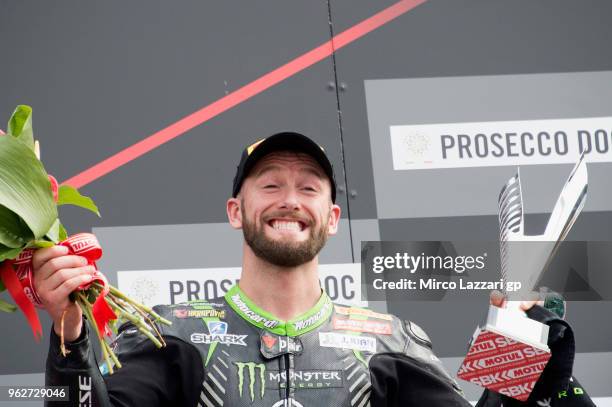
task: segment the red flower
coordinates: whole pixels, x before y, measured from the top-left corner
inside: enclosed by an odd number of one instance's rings
[[[53,194],[54,201],[57,203],[58,201],[58,181],[52,175],[48,175],[49,180],[51,184],[51,190]]]

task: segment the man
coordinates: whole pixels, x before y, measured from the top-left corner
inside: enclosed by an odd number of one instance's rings
[[[234,181],[232,198],[227,201],[227,215],[231,226],[244,232],[242,279],[223,298],[155,308],[174,323],[171,327],[160,327],[168,346],[159,350],[128,324],[122,328],[116,342],[116,350],[123,366],[114,375],[101,375],[91,349],[88,330],[77,307],[68,300],[68,294],[90,278],[92,270],[77,256],[68,256],[60,246],[41,250],[35,254],[36,288],[54,322],[47,368],[47,385],[70,385],[71,405],[130,406],[178,405],[183,406],[382,406],[469,406],[455,381],[447,374],[433,351],[428,336],[413,322],[404,322],[393,316],[360,309],[334,305],[318,283],[318,254],[329,237],[337,233],[341,210],[335,202],[336,188],[332,166],[323,150],[311,140],[297,133],[279,133],[250,146],[243,152]],[[545,373],[531,405],[558,405],[569,400],[575,405],[592,405],[586,395],[574,396],[576,383],[569,383],[573,358],[573,339],[569,327],[544,309],[527,304],[531,316],[550,323],[554,372]],[[60,319],[65,310],[64,331],[70,353],[65,358],[59,351]],[[479,403],[483,406],[502,406],[501,396],[486,392]],[[558,398],[559,391],[569,391],[571,397]],[[504,398],[503,406],[520,404]]]

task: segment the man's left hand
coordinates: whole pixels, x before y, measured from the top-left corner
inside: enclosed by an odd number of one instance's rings
[[[499,291],[492,291],[490,295],[490,304],[499,307],[504,307],[507,301],[504,295]],[[526,311],[530,309],[535,305],[544,306],[544,300],[525,300],[520,302],[520,306],[521,310]]]

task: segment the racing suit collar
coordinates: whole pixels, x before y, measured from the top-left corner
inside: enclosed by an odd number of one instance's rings
[[[265,311],[255,305],[243,292],[236,283],[225,295],[225,299],[233,310],[246,321],[260,328],[279,335],[290,336],[298,336],[315,329],[329,319],[333,311],[333,305],[331,300],[327,294],[323,291],[319,300],[312,308],[303,314],[288,321],[284,321]]]

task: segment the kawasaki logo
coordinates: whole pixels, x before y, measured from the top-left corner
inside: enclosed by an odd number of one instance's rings
[[[276,320],[272,320],[265,318],[249,308],[247,304],[242,301],[239,294],[236,294],[230,297],[234,303],[244,315],[246,315],[249,319],[258,323],[261,323],[268,328],[272,329],[276,327],[280,322]]]
[[[255,389],[257,380],[259,377],[260,397],[262,400],[265,392],[265,372],[266,368],[264,364],[257,364],[254,362],[233,362],[237,366],[238,378],[238,386],[239,394],[242,398],[245,368],[248,373],[248,383],[251,402],[253,402],[255,398]],[[256,370],[258,370],[259,375],[256,377]]]

